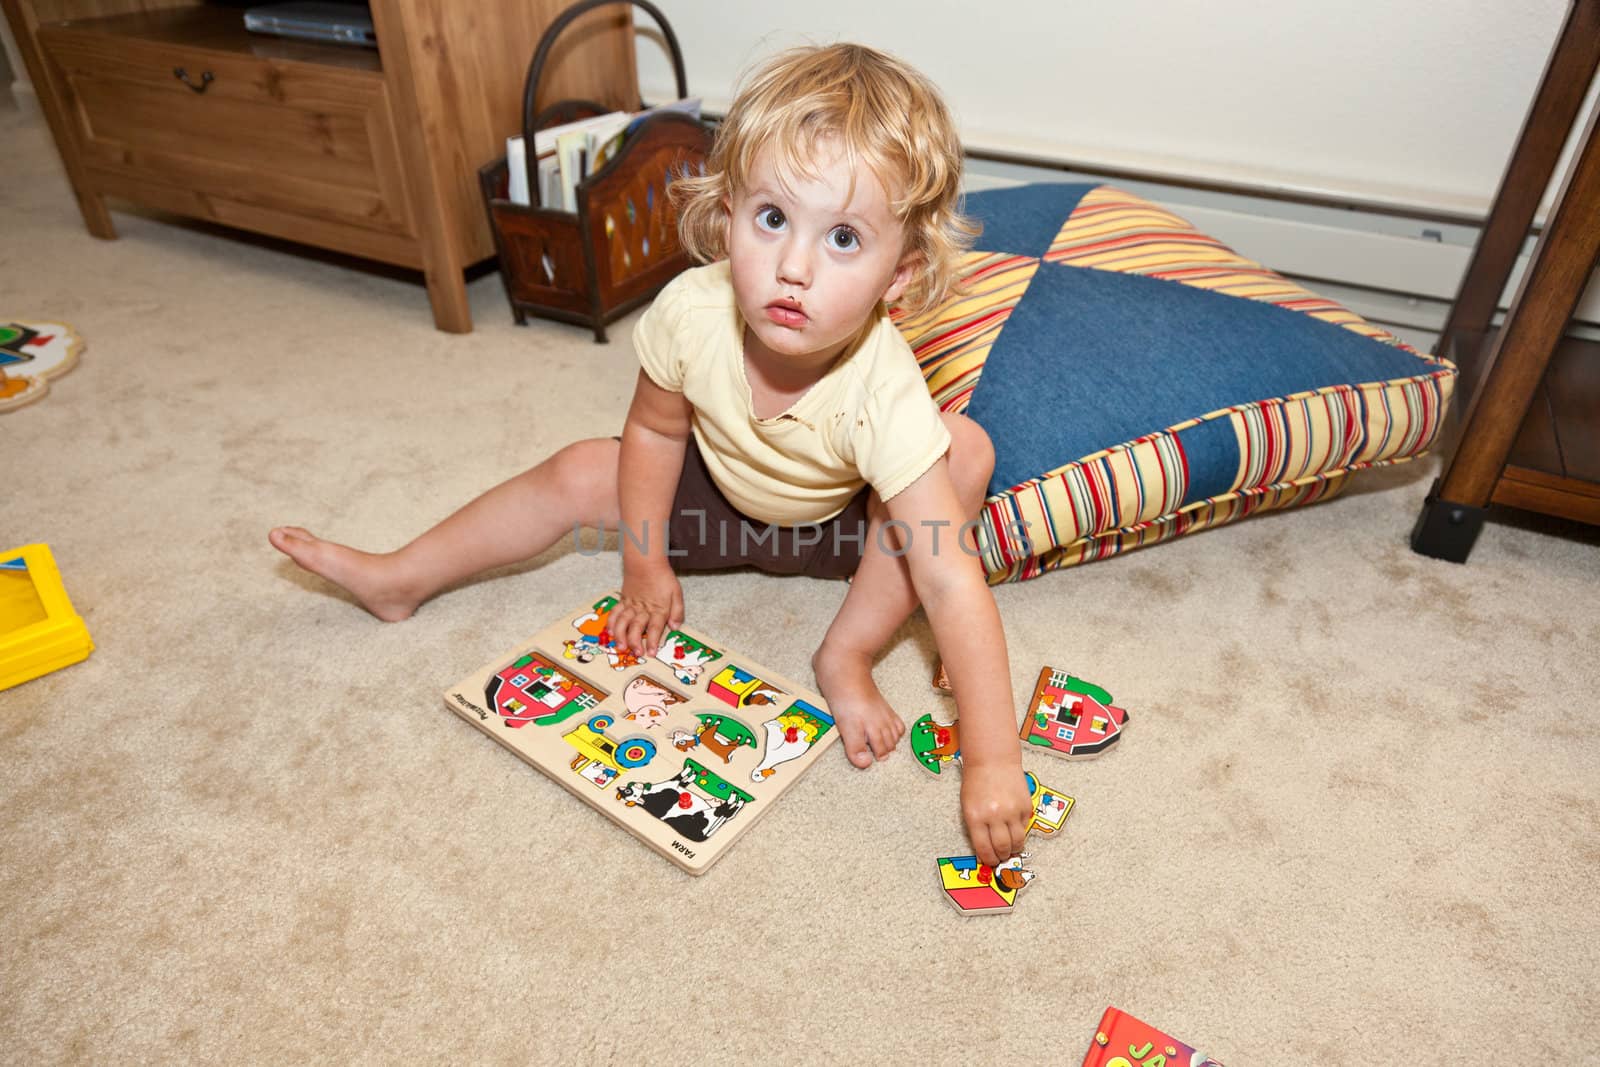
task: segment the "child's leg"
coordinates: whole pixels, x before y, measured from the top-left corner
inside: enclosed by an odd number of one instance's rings
[[[535,467],[492,488],[396,552],[373,554],[318,538],[299,527],[278,527],[269,533],[269,542],[304,568],[348,590],[365,609],[386,622],[408,618],[422,602],[449,585],[481,572],[536,556],[578,525],[617,527],[620,518],[617,487],[619,441],[595,438],[569,445]]]
[[[919,604],[905,558],[879,550],[880,531],[888,515],[885,506],[874,493],[870,501],[870,521],[862,560],[838,614],[812,660],[818,686],[839,726],[849,760],[861,768],[891,752],[904,732],[905,725],[877,688],[870,673],[877,653]],[[994,459],[992,445],[983,429],[965,416],[945,413],[944,420],[953,437],[948,457],[950,476],[965,515],[976,517],[985,497]],[[940,551],[961,551],[954,531],[940,530]],[[914,536],[930,536],[933,531],[914,531]]]

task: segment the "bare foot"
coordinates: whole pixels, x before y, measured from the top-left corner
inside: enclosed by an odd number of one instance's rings
[[[892,752],[905,730],[904,723],[884,698],[871,677],[871,656],[848,651],[840,652],[824,645],[813,656],[813,668],[818,686],[840,730],[847,757],[858,768],[870,767],[874,760],[882,760]]]
[[[269,542],[303,568],[341,587],[351,594],[362,607],[381,620],[389,622],[400,621],[411,616],[423,598],[408,587],[392,555],[367,553],[347,546],[323,540],[300,527],[278,527],[268,533]]]

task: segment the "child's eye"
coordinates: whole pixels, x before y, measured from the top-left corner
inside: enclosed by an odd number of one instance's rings
[[[769,205],[761,209],[756,216],[756,223],[759,228],[770,232],[775,232],[782,229],[786,221],[784,214],[780,209]]]
[[[846,226],[841,225],[836,227],[827,234],[827,242],[830,249],[847,252],[854,251],[859,248],[860,240],[856,232]]]

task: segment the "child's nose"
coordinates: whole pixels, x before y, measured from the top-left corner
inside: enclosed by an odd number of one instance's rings
[[[781,283],[804,287],[808,287],[811,279],[811,263],[809,253],[803,241],[790,241],[785,243],[778,262],[778,276]]]

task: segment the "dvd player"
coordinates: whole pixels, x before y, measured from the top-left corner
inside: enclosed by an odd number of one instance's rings
[[[364,4],[340,3],[327,0],[292,0],[292,2],[277,3],[248,8],[244,13],[244,24],[248,30],[259,33],[336,43],[377,47],[377,41],[369,8]]]

